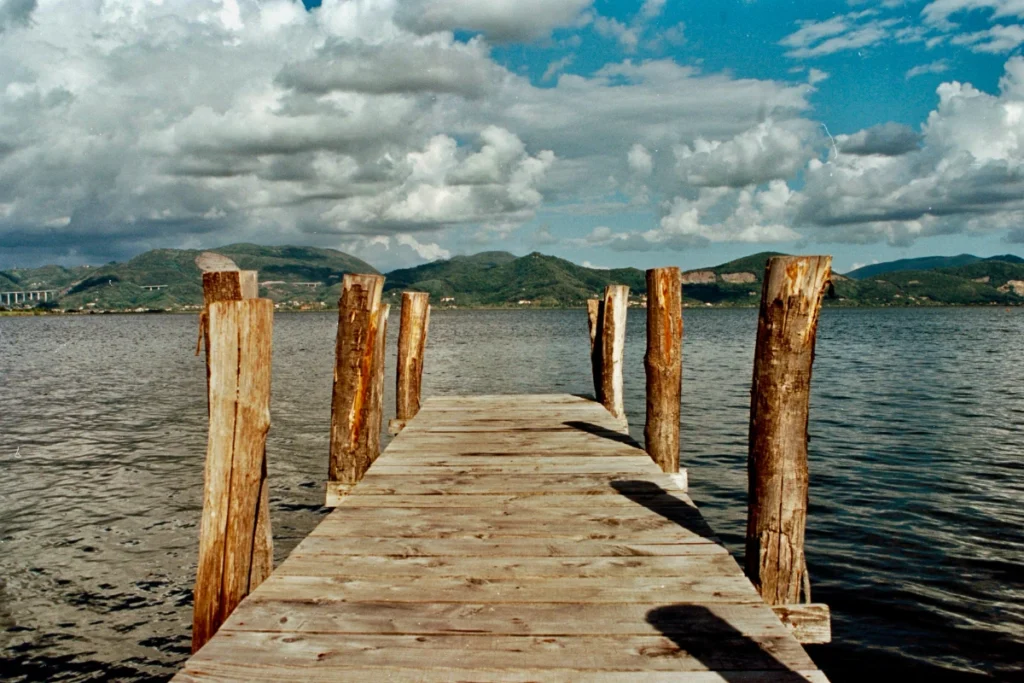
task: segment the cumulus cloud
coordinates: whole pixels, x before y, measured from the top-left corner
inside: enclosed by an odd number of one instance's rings
[[[816,135],[817,127],[809,121],[798,119],[778,122],[770,119],[725,141],[698,139],[691,145],[680,145],[675,148],[678,173],[689,185],[719,187],[743,187],[791,177],[803,167],[811,157],[817,154],[816,143],[820,143]]]
[[[277,84],[300,92],[318,95],[334,92],[350,92],[374,94],[424,93],[449,93],[472,97],[482,96],[500,75],[489,58],[487,49],[478,39],[462,45],[447,37],[441,39],[423,40],[399,39],[383,44],[370,44],[333,39],[308,59],[286,65],[277,76]]]
[[[918,150],[921,142],[921,136],[912,129],[904,125],[890,122],[859,131],[850,135],[838,135],[835,139],[838,151],[846,154],[896,156]]]
[[[519,40],[531,40],[544,37],[556,28],[574,25],[581,20],[581,13],[592,4],[593,0],[490,0],[483,2],[476,0],[413,0],[402,6],[397,15],[400,24],[418,33],[428,33],[461,29],[483,32],[491,39],[500,42]]]
[[[885,239],[894,244],[907,244],[921,236],[958,232],[988,232],[1010,228],[1024,209],[1024,59],[1017,56],[1008,61],[998,94],[991,95],[959,82],[943,83],[938,89],[939,102],[922,129],[920,146],[898,155],[870,154],[842,154],[826,163],[813,159],[805,172],[805,185],[794,202],[796,226],[819,226],[815,233],[821,239],[863,242]],[[893,129],[895,136],[880,133],[851,136],[850,140],[867,146],[873,136],[879,141],[905,138],[910,149],[910,134]]]
[[[666,204],[664,213],[657,227],[646,231],[616,232],[605,226],[596,227],[588,236],[575,242],[582,246],[604,246],[616,251],[652,251],[666,249],[678,251],[706,246],[715,242],[738,242],[765,243],[791,241],[801,236],[785,223],[791,212],[789,204],[794,194],[783,180],[771,181],[764,189],[745,188],[736,192],[727,188],[702,188],[694,199],[678,196]]]
[[[653,167],[653,158],[646,148],[642,144],[636,143],[630,149],[628,155],[628,164],[631,172],[641,176],[648,176],[652,173]]]

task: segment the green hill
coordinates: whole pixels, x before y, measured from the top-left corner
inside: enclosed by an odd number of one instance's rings
[[[385,299],[396,305],[403,290],[429,291],[436,306],[475,307],[579,307],[589,298],[600,296],[608,283],[628,284],[634,301],[640,301],[645,293],[645,273],[637,268],[605,269],[588,268],[557,257],[534,253],[519,258],[508,252],[490,251],[388,272],[385,284]],[[66,268],[56,266],[0,272],[0,290],[57,289],[62,295],[47,306],[75,310],[188,310],[198,308],[202,300],[201,273],[193,262],[200,251],[161,249],[142,254],[124,263]],[[983,259],[966,255],[902,261],[942,267],[894,270],[856,279],[834,273],[826,306],[870,306],[1024,304],[1024,260],[1011,254]],[[233,259],[241,268],[260,271],[260,293],[287,308],[332,309],[338,300],[342,275],[348,272],[377,273],[368,263],[336,250],[301,247],[265,247],[249,244],[235,244],[214,250]],[[683,299],[690,306],[757,306],[766,263],[777,252],[762,252],[711,267],[684,272]]]
[[[450,298],[448,303],[458,306],[482,306],[524,305],[519,301],[528,301],[537,306],[582,306],[586,300],[601,293],[607,284],[615,283],[628,284],[634,292],[643,292],[644,272],[633,268],[604,270],[586,268],[560,258],[534,253],[518,258],[505,252],[487,252],[473,256],[463,256],[387,273],[385,291],[390,298],[397,298],[401,290],[410,289],[429,292],[437,303]]]
[[[962,254],[957,256],[947,257],[938,256],[895,260],[895,261],[873,264],[861,267],[846,273],[847,277],[858,280],[873,278],[883,274],[909,270],[918,271],[932,270],[942,268],[950,268],[968,265],[983,260],[979,257],[967,254]]]
[[[202,304],[202,285],[201,272],[194,262],[201,250],[156,249],[142,254],[124,263],[112,263],[97,267],[61,268],[57,266],[11,271],[17,282],[15,289],[58,289],[65,292],[56,305],[66,309],[184,309]],[[294,302],[297,307],[330,299],[329,292],[333,289],[335,302],[342,275],[347,272],[378,272],[372,266],[357,258],[336,250],[305,247],[266,247],[250,244],[234,244],[213,250],[234,260],[240,268],[259,271],[261,294],[277,301]],[[319,283],[314,286],[294,283]]]

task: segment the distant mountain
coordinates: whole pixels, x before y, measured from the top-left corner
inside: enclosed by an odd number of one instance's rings
[[[846,273],[846,277],[859,280],[875,277],[887,273],[910,270],[921,271],[964,266],[983,260],[979,257],[967,254],[962,254],[957,256],[947,257],[938,256],[895,260],[890,262],[878,263],[861,267]]]
[[[385,300],[397,305],[403,290],[429,291],[436,307],[580,307],[589,298],[600,296],[609,283],[627,284],[635,302],[645,295],[645,272],[636,268],[604,269],[587,268],[557,257],[534,252],[520,258],[508,252],[493,251],[443,260],[388,272],[385,283]],[[146,252],[123,264],[113,263],[98,267],[61,268],[56,266],[0,272],[0,289],[57,289],[62,295],[48,306],[76,310],[185,310],[197,308],[202,302],[201,274],[193,262],[199,251],[162,249]],[[893,267],[890,271],[864,275],[865,269],[857,269],[858,279],[834,273],[826,306],[868,306],[1024,304],[1024,259],[1010,255],[985,258],[963,256],[905,260],[871,267]],[[260,293],[287,308],[327,309],[337,305],[342,275],[349,272],[376,273],[370,264],[336,250],[301,247],[264,247],[248,244],[236,244],[214,250],[233,259],[241,268],[259,270]],[[777,252],[763,252],[710,267],[683,272],[683,301],[690,306],[755,306],[759,301],[766,262]],[[906,264],[915,264],[918,269],[906,270]]]
[[[462,256],[390,272],[385,283],[385,293],[396,299],[401,290],[410,289],[429,292],[435,302],[452,299],[449,303],[459,306],[485,306],[518,305],[520,301],[542,306],[582,306],[586,299],[599,295],[608,283],[628,284],[634,292],[643,292],[645,272],[632,268],[605,270],[587,268],[563,259],[534,252],[521,258],[505,252],[486,252],[472,256]]]
[[[12,270],[0,275],[17,283],[16,289],[57,289],[63,292],[58,305],[65,309],[91,308],[119,310],[141,308],[167,310],[202,304],[202,274],[194,262],[201,250],[156,249],[142,254],[124,263],[112,263],[97,267],[84,266],[71,269],[49,266],[41,268]],[[245,243],[230,245],[213,250],[234,260],[241,269],[259,270],[261,294],[277,301],[295,301],[297,306],[330,300],[337,301],[342,275],[348,272],[377,273],[376,269],[360,259],[336,250],[293,246],[266,247]]]

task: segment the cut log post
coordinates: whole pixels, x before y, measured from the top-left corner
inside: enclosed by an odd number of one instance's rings
[[[253,270],[242,271],[237,269],[230,260],[224,258],[226,270],[203,272],[204,309],[201,315],[200,327],[207,350],[206,372],[207,376],[208,408],[212,406],[210,395],[210,385],[211,367],[209,350],[210,346],[208,322],[210,305],[217,302],[254,299],[258,297],[258,272]],[[256,545],[252,562],[252,589],[261,584],[273,571],[273,547],[272,528],[269,507],[269,486],[265,457],[261,469],[261,483],[256,535]],[[209,256],[219,256],[215,254],[205,254]]]
[[[602,353],[603,344],[596,343],[603,324],[602,308],[604,302],[598,299],[589,299],[587,302],[588,324],[590,343],[590,354],[593,379],[595,390],[595,400],[603,403],[602,387],[601,383]]]
[[[368,450],[371,466],[380,454],[381,435],[383,414],[386,342],[387,324],[391,305],[384,304],[378,312],[377,328],[374,343],[373,366],[372,365],[373,381],[370,397],[370,413]]]
[[[264,533],[258,522],[266,479],[266,438],[270,423],[269,413],[273,303],[265,298],[215,302],[208,307],[209,415],[210,424],[204,478],[203,512],[200,527],[200,544],[194,598],[192,651],[197,651],[209,640],[242,599],[262,582],[267,568],[259,556],[266,551]]]
[[[326,505],[335,506],[362,477],[378,454],[380,417],[375,388],[378,375],[378,358],[384,354],[378,353],[377,342],[381,319],[381,299],[384,277],[379,275],[345,274],[340,299],[332,404],[330,441],[329,474]],[[378,428],[374,437],[374,424]]]
[[[830,278],[831,256],[773,257],[768,262],[764,279],[756,341],[750,417],[748,466],[748,522],[746,540],[746,572],[766,603],[773,605],[799,604],[802,591],[806,601],[810,600],[804,546],[808,493],[807,449],[810,384],[817,324],[823,295]]]
[[[601,354],[601,402],[615,417],[625,420],[623,401],[623,357],[624,351],[629,288],[625,285],[607,285],[601,311],[600,341],[602,345]]]
[[[429,323],[429,294],[424,292],[403,292],[398,347],[396,386],[396,416],[389,425],[389,433],[396,436],[419,411],[420,407],[424,355]]]
[[[682,366],[682,339],[683,327],[681,298],[682,282],[679,268],[670,267],[646,270],[647,302],[647,348],[644,362],[646,374],[646,420],[644,432],[646,450],[665,473],[679,473],[679,443]]]

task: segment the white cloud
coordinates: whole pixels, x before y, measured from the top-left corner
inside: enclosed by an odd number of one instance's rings
[[[763,190],[746,189],[735,191],[718,188],[703,188],[695,199],[677,197],[666,205],[666,211],[657,227],[646,231],[616,232],[605,226],[596,228],[579,243],[591,246],[605,246],[615,251],[650,251],[666,249],[679,251],[704,246],[714,242],[738,242],[765,243],[791,241],[801,236],[785,224],[790,211],[789,202],[793,194],[784,181],[773,181]]]
[[[613,38],[618,41],[621,47],[628,52],[635,52],[640,40],[640,31],[635,27],[631,27],[613,18],[598,16],[594,22],[594,27],[598,34],[607,38]]]
[[[489,0],[485,2],[477,0],[412,0],[402,6],[398,14],[398,23],[419,33],[427,33],[463,29],[482,32],[493,40],[501,42],[542,38],[556,28],[571,26],[581,21],[581,13],[592,4],[592,0]]]
[[[831,55],[840,52],[873,46],[893,38],[906,42],[921,37],[901,26],[903,20],[895,18],[878,18],[878,10],[865,10],[835,16],[823,21],[798,21],[800,28],[782,39],[779,44],[790,49],[785,53],[788,57],[802,59]]]
[[[890,122],[859,131],[853,134],[836,136],[835,141],[838,151],[845,154],[896,156],[919,150],[922,137],[912,129],[906,126]]]
[[[922,9],[921,15],[925,22],[948,30],[956,25],[949,19],[955,15],[970,13],[974,11],[988,11],[991,18],[1006,18],[1011,17],[1024,18],[1024,4],[1019,0],[934,0]]]
[[[653,158],[646,148],[642,145],[638,143],[632,146],[629,151],[627,160],[631,172],[644,177],[648,176],[652,173],[653,167]]]
[[[662,12],[666,3],[666,0],[645,0],[640,11],[640,16],[645,20],[652,20],[658,17]]]
[[[1011,226],[1024,209],[1024,58],[1016,57],[1008,61],[998,95],[985,94],[966,84],[951,82],[938,86],[939,103],[924,125],[919,148],[893,156],[878,154],[843,154],[826,164],[813,159],[805,172],[805,186],[793,203],[797,210],[794,220],[797,226],[819,226],[814,234],[820,239],[863,242],[885,239],[894,244],[907,244],[921,236],[967,231],[976,232],[1003,230]]]
[[[816,134],[817,126],[809,121],[797,119],[779,122],[769,119],[725,141],[698,139],[691,145],[677,145],[675,151],[678,173],[689,185],[719,187],[741,187],[790,178],[802,168],[812,156],[817,154],[816,143],[820,143]]]
[[[561,58],[553,61],[549,63],[542,76],[541,81],[549,81],[564,70],[566,68],[574,61],[574,55],[568,54]]]
[[[812,86],[829,78],[830,74],[817,68],[811,68],[808,73],[808,83]]]
[[[996,25],[986,30],[954,36],[951,40],[952,44],[968,46],[971,51],[985,53],[1004,53],[1012,51],[1024,42],[1024,26],[1018,25]]]
[[[920,65],[913,67],[906,72],[905,78],[909,80],[918,76],[929,74],[937,74],[947,72],[950,67],[947,59],[940,59],[929,63]]]

